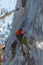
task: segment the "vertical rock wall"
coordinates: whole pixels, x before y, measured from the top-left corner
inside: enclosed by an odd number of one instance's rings
[[[16,54],[15,57],[12,62],[10,61],[10,54],[9,54],[11,50],[11,45],[16,38],[14,34],[15,33],[15,30],[19,29],[20,28],[22,27],[22,29],[24,30],[24,32],[26,32],[26,35],[28,39],[29,40],[29,37],[30,35],[33,35],[34,37],[37,38],[37,37],[35,37],[35,33],[34,33],[34,24],[35,24],[35,21],[38,13],[39,8],[41,8],[41,4],[40,4],[41,3],[40,0],[27,0],[27,2],[26,2],[26,7],[25,8],[22,8],[22,6],[21,7],[22,3],[21,3],[21,0],[17,0],[17,5],[16,8],[20,8],[19,11],[16,12],[16,13],[14,13],[13,22],[12,22],[12,27],[13,29],[11,30],[11,35],[9,36],[8,42],[7,41],[6,47],[4,53],[6,55],[6,59],[8,59],[3,65],[23,65],[23,63],[24,63],[24,65],[35,65],[35,62],[36,62],[36,65],[43,65],[43,62],[41,60],[39,61],[39,59],[43,59],[41,57],[43,57],[41,56],[43,51],[42,49],[40,49],[40,47],[38,48],[35,41],[35,47],[34,44],[30,45],[31,48],[31,51],[29,51],[29,49],[24,48],[25,50],[24,51],[26,50],[27,57],[25,58],[22,53],[23,53],[23,51],[22,52],[19,50],[19,45],[20,45],[20,47],[22,47],[21,43],[20,42],[18,42],[20,44],[16,47]],[[28,44],[29,44],[29,41],[28,41]],[[29,52],[30,52],[30,55],[29,55]],[[10,64],[9,62],[11,62]],[[39,42],[38,43],[39,44]],[[41,44],[41,45],[43,45]],[[29,57],[27,58],[27,57]],[[31,57],[31,59],[30,58]],[[34,58],[36,58],[34,59]],[[39,40],[38,40],[39,41]],[[24,47],[24,46],[23,46]],[[42,46],[41,47],[42,47]],[[34,53],[34,54],[33,54]],[[24,60],[25,60],[25,61]],[[24,61],[24,62],[23,62]]]

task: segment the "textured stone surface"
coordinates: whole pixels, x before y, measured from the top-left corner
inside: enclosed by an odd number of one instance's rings
[[[17,8],[20,7],[21,9],[14,14],[13,23],[12,24],[13,30],[12,28],[11,34],[6,45],[6,49],[5,49],[4,53],[6,56],[6,62],[2,65],[43,65],[43,39],[42,34],[43,36],[42,32],[43,33],[41,29],[41,23],[43,23],[43,21],[42,22],[41,17],[43,19],[42,17],[43,17],[41,13],[42,7],[43,5],[39,4],[43,2],[39,0],[27,0],[27,3],[25,8],[23,8],[25,9],[21,8],[21,3],[20,5],[21,1],[22,0],[18,0],[17,4],[19,4],[15,7]],[[9,54],[11,50],[11,46],[12,42],[16,39],[15,34],[14,36],[15,30],[16,30],[20,28],[21,28],[22,26],[22,29],[26,32],[25,36],[26,35],[28,39],[28,43],[30,46],[31,50],[27,49],[26,47],[22,46],[22,44],[18,41],[19,44],[17,46],[15,51],[16,53],[14,59],[13,57],[13,61],[11,61],[10,56],[12,54]],[[35,41],[34,44],[30,45],[29,42],[30,35],[33,35],[31,36],[35,37]],[[25,54],[22,53],[25,52]],[[40,24],[39,22],[40,20]],[[27,22],[27,23],[26,24],[26,22]],[[38,27],[38,28],[37,29],[37,27]],[[41,44],[41,42],[42,42],[42,43]]]

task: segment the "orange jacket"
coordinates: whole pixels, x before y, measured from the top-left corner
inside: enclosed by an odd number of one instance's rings
[[[25,33],[21,30],[16,30],[16,35],[24,34]]]

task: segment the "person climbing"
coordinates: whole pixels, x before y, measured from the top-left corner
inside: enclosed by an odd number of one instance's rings
[[[26,33],[21,29],[17,30],[16,30],[15,34],[18,40],[24,44],[25,46],[29,48],[29,46],[27,44],[27,37],[23,35]]]
[[[23,30],[21,29],[17,30],[16,31],[16,36],[21,37],[19,38],[23,38],[24,34]]]

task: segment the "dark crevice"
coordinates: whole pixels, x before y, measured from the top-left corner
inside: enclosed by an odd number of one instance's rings
[[[26,0],[22,0],[22,7],[25,7],[26,3]]]

